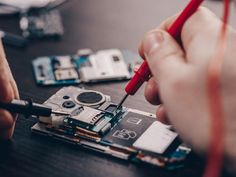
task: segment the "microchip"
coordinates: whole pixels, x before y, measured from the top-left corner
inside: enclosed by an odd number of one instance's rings
[[[118,124],[118,125],[113,128],[104,138],[103,141],[105,141],[115,144],[121,145],[127,147],[131,147],[133,144],[144,132],[155,120],[154,118],[139,114],[131,112],[129,112]]]
[[[105,110],[112,113],[113,112],[117,110],[117,105],[115,104],[110,104]]]

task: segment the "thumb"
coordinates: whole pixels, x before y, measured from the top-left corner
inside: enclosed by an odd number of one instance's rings
[[[144,55],[148,63],[152,73],[155,79],[158,80],[158,83],[169,78],[171,78],[177,75],[182,71],[186,64],[186,61],[184,52],[178,43],[165,31],[159,29],[157,30],[156,30],[146,34],[141,44]]]

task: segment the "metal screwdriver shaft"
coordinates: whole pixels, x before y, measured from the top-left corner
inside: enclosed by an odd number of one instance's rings
[[[123,104],[129,95],[130,94],[126,94],[120,102],[117,107],[118,110]]]

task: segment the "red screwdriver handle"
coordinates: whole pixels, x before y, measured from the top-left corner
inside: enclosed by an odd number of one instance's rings
[[[171,26],[168,31],[169,34],[179,42],[180,42],[180,34],[182,30],[182,28],[187,19],[196,12],[198,8],[204,0],[191,0],[190,2],[185,8],[176,20]],[[142,64],[139,69],[135,74],[131,80],[130,80],[125,89],[126,93],[130,95],[134,95],[142,85],[142,84],[150,78],[151,72],[148,65],[147,61],[145,60]]]

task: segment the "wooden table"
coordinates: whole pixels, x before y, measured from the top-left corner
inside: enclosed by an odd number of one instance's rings
[[[31,41],[27,48],[22,49],[6,46],[7,57],[18,86],[22,98],[32,98],[36,101],[43,102],[50,96],[57,91],[60,87],[40,87],[36,85],[33,75],[31,63],[32,59],[38,56],[49,55],[73,54],[80,48],[90,48],[94,50],[110,48],[130,49],[136,52],[140,40],[145,32],[157,26],[165,18],[172,15],[180,10],[186,4],[187,0],[117,0],[72,0],[68,3],[60,8],[65,29],[65,34],[60,41],[52,40],[39,40]],[[158,176],[167,177],[177,176],[186,177],[194,177],[201,176],[203,168],[203,162],[197,158],[191,158],[186,167],[173,172],[170,172],[156,168],[144,165],[137,165],[121,160],[70,145],[58,142],[46,138],[32,136],[30,129],[32,125],[36,122],[36,119],[27,119],[20,116],[17,121],[14,137],[11,142],[5,143],[0,143],[0,177],[75,177],[92,176],[103,177],[107,176],[120,177]],[[119,83],[112,83],[92,85],[79,85],[86,88],[100,91],[106,94],[111,95],[114,102],[118,102],[124,93],[125,82]],[[130,98],[126,101],[125,106],[155,113],[155,107],[147,103],[143,97],[143,87],[135,96]],[[3,30],[20,34],[17,16],[10,16],[6,17],[0,17],[0,25]],[[220,2],[206,2],[206,5],[219,14],[222,7]]]

